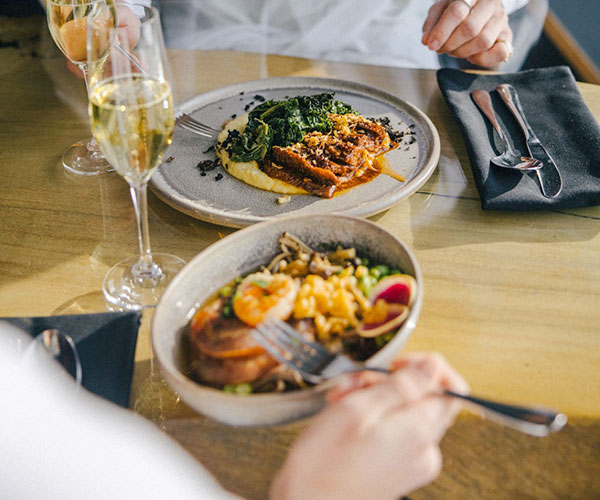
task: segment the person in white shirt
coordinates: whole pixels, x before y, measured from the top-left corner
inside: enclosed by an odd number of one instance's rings
[[[477,67],[497,69],[506,72],[519,70],[540,35],[548,8],[548,0],[382,0],[371,2],[356,0],[153,0],[121,0],[125,3],[155,4],[159,8],[167,47],[179,49],[228,50],[278,54],[315,59],[415,68],[436,69],[442,67]],[[120,8],[120,22],[129,23],[131,19],[124,9]],[[67,60],[67,67],[80,77],[80,70]]]
[[[462,60],[481,67],[494,68],[509,60],[514,53],[518,62],[505,67],[516,70],[540,34],[547,7],[547,0],[397,0],[379,0],[375,2],[354,0],[155,0],[161,13],[167,46],[181,49],[232,50],[279,54],[317,59],[392,66],[434,69],[454,64],[450,58]],[[521,34],[519,40],[512,40],[516,30]],[[509,22],[509,15],[515,22]]]

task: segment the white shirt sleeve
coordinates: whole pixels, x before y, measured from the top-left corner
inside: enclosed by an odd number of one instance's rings
[[[509,14],[523,7],[527,4],[529,0],[502,0],[506,12]]]
[[[0,468],[3,477],[0,483],[0,498],[9,499],[122,500],[140,499],[151,500],[175,499],[180,500],[235,500],[240,498],[223,490],[213,477],[188,453],[153,424],[133,412],[117,406],[82,389],[75,390],[74,381],[48,356],[24,356],[24,348],[31,340],[29,336],[0,321],[0,399],[2,403],[2,423],[0,427]]]

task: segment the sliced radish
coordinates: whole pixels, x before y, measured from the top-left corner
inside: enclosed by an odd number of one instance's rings
[[[373,288],[369,296],[369,300],[373,303],[380,299],[382,299],[391,304],[403,304],[411,306],[415,300],[417,287],[416,280],[412,276],[405,274],[395,274],[386,277],[379,281]]]
[[[358,334],[363,337],[376,337],[397,328],[405,321],[409,314],[410,309],[406,304],[390,303],[386,306],[388,307],[387,316],[383,322],[375,324],[364,324],[360,325],[357,331]]]

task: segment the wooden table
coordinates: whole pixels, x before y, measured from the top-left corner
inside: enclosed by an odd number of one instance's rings
[[[480,498],[600,498],[600,207],[531,213],[482,212],[462,137],[439,91],[433,71],[396,69],[243,54],[170,51],[178,101],[225,84],[273,76],[326,76],[362,82],[385,90],[415,104],[430,116],[441,134],[442,152],[437,171],[415,195],[372,219],[403,239],[415,252],[425,276],[425,301],[420,321],[406,348],[411,351],[440,350],[471,384],[473,392],[515,402],[536,403],[560,409],[568,414],[571,422],[561,433],[542,439],[524,436],[467,414],[461,416],[442,443],[445,460],[444,472],[436,482],[410,496],[415,499]],[[136,228],[127,186],[117,174],[88,179],[66,174],[59,162],[65,147],[89,133],[83,83],[67,72],[62,58],[50,40],[42,18],[0,20],[0,100],[2,107],[0,118],[0,316],[38,315],[100,311],[104,308],[100,289],[104,274],[112,264],[136,251]],[[227,488],[253,499],[265,498],[269,481],[304,422],[276,428],[254,429],[230,428],[193,413],[164,385],[151,360],[147,313],[139,337],[131,407],[156,422],[203,462]],[[188,259],[233,230],[188,218],[151,195],[149,216],[153,247]],[[600,117],[600,87],[581,83],[580,90],[596,117]]]

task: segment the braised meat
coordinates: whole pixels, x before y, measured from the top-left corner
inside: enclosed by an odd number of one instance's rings
[[[370,180],[378,174],[375,158],[396,146],[390,139],[388,134],[382,126],[357,115],[332,115],[333,130],[326,134],[319,132],[312,132],[305,135],[301,141],[286,147],[274,146],[269,157],[261,165],[262,170],[268,175],[304,189],[310,193],[329,198],[336,192],[361,182]],[[370,175],[363,175],[370,170]]]

